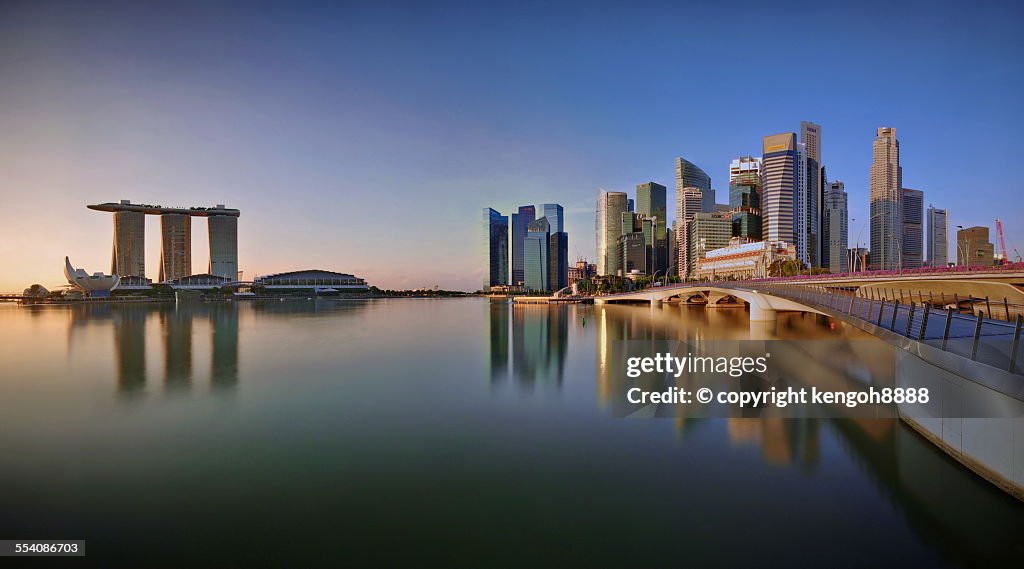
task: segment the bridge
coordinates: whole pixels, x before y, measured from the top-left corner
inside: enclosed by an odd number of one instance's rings
[[[753,287],[721,283],[711,284],[694,283],[652,288],[639,291],[595,297],[595,304],[648,302],[655,305],[677,297],[681,302],[705,304],[707,307],[736,306],[743,302],[747,303],[750,308],[750,321],[755,322],[776,320],[778,311],[792,311],[824,314],[818,310],[782,297],[768,294]]]

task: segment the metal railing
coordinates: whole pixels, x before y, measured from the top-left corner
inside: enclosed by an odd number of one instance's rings
[[[1024,368],[1020,363],[1022,325],[1024,321],[1024,307],[1012,305],[1004,300],[1002,305],[983,298],[984,307],[974,311],[980,300],[951,298],[951,304],[944,304],[945,298],[889,294],[862,296],[850,291],[803,285],[758,283],[758,289],[811,306],[824,307],[864,321],[902,336],[1015,374],[1024,375]],[[1005,319],[996,317],[993,308],[1003,308]],[[963,313],[962,302],[968,302],[972,312]]]

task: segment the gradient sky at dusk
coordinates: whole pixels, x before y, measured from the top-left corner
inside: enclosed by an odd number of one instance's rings
[[[0,2],[0,290],[19,290],[32,283],[61,284],[63,255],[89,271],[110,270],[111,215],[86,210],[85,204],[127,198],[135,202],[190,206],[223,203],[240,209],[240,265],[246,276],[308,267],[351,272],[387,289],[426,286],[477,290],[483,270],[480,210],[487,205],[507,214],[522,204],[558,202],[566,207],[570,254],[593,258],[596,189],[633,191],[636,184],[653,179],[674,189],[673,157],[683,155],[706,170],[725,202],[729,159],[742,154],[760,155],[762,135],[797,130],[802,119],[823,125],[823,161],[830,179],[844,179],[851,203],[851,247],[866,220],[868,178],[875,127],[897,127],[906,186],[924,190],[926,202],[951,209],[951,227],[1005,221],[1008,247],[1024,250],[1024,183],[1017,175],[1023,140],[1024,40],[1021,2],[813,2],[603,3],[365,2],[352,3]],[[194,222],[193,273],[206,271],[205,222]],[[159,237],[156,217],[148,225],[148,273],[156,277]]]

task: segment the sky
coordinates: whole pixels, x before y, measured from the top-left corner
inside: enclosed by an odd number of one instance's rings
[[[86,204],[121,200],[168,205],[207,206],[222,203],[239,209],[239,265],[245,277],[310,267],[353,273],[382,288],[480,289],[485,264],[480,210],[490,206],[507,215],[523,204],[560,203],[565,206],[570,256],[595,257],[594,208],[598,189],[631,192],[639,182],[656,181],[669,187],[669,211],[674,212],[674,158],[682,155],[710,173],[720,201],[727,201],[729,160],[741,155],[760,155],[762,136],[798,130],[801,119],[822,125],[822,160],[830,180],[844,180],[850,201],[850,243],[867,240],[868,178],[876,127],[897,128],[905,186],[925,191],[925,203],[950,209],[950,227],[984,225],[1003,219],[1008,249],[1024,249],[1024,182],[1013,173],[1023,151],[1024,5],[1020,2],[771,2],[598,2],[64,2],[0,1],[0,292],[63,284],[63,257],[90,271],[110,271],[112,216],[86,209]],[[206,272],[207,257],[205,221],[193,222],[193,273]],[[147,227],[147,273],[155,279],[159,260],[159,219],[150,216]]]

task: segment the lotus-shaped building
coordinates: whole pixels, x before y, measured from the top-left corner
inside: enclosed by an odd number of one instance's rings
[[[70,284],[92,297],[102,297],[109,296],[111,290],[119,284],[120,277],[116,275],[105,275],[99,272],[89,275],[85,270],[74,268],[71,264],[69,258],[65,256],[65,276]]]

